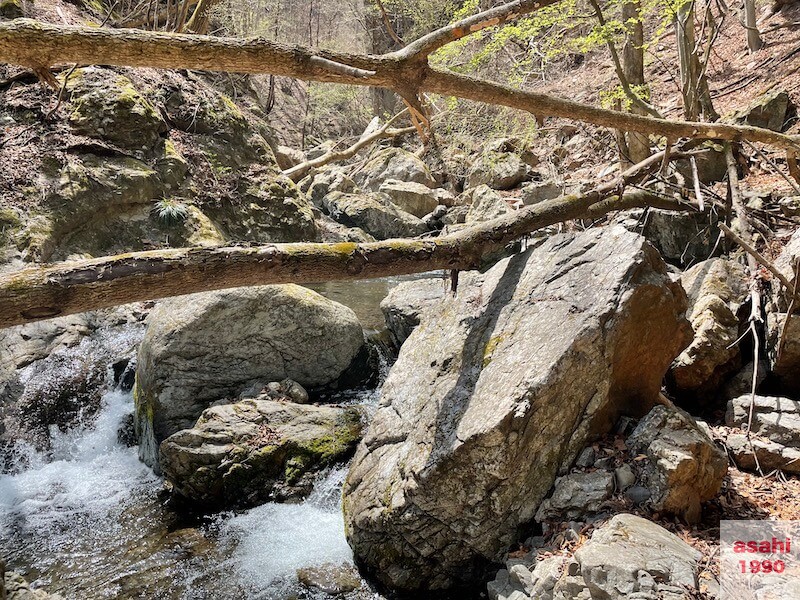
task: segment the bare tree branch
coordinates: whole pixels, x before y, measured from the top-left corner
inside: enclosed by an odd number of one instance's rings
[[[391,88],[412,104],[421,90],[525,110],[537,116],[555,116],[638,133],[657,133],[672,139],[689,138],[755,141],[793,151],[800,149],[800,138],[756,127],[727,124],[673,121],[603,109],[539,93],[524,91],[499,84],[433,68],[420,59],[433,41],[429,40],[420,46],[417,52],[408,52],[416,42],[401,51],[380,56],[358,55],[283,45],[260,38],[245,40],[133,30],[115,30],[51,25],[25,19],[0,24],[0,60],[31,67],[38,73],[46,72],[51,65],[65,62],[163,68],[182,68],[251,73],[268,73],[309,80]],[[505,14],[499,22],[505,22],[522,13],[522,4],[528,13],[549,2],[544,3],[516,2],[481,14]],[[433,33],[436,43],[458,35],[459,23]],[[472,18],[461,22],[472,22],[474,26],[485,26],[488,20]],[[521,13],[508,13],[507,6],[519,6]]]

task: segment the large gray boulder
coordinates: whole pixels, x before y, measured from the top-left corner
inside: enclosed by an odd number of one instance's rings
[[[487,185],[483,184],[464,192],[458,201],[469,203],[469,208],[465,218],[465,222],[470,223],[491,220],[506,214],[513,210],[506,201],[494,190]]]
[[[786,118],[787,111],[790,106],[790,98],[786,90],[778,88],[770,91],[758,97],[745,107],[736,111],[725,119],[734,123],[770,129],[774,131],[782,131]]]
[[[395,180],[419,183],[431,188],[436,185],[433,177],[424,162],[414,154],[400,148],[389,148],[379,152],[367,162],[365,166],[352,176],[358,186],[367,190],[377,191],[386,180]]]
[[[348,194],[335,192],[327,195],[323,200],[323,207],[333,219],[347,226],[360,228],[377,239],[384,239],[410,237],[414,237],[424,233],[429,229],[421,219],[401,209],[392,202],[386,194],[380,193],[370,193]]]
[[[221,399],[234,398],[255,384],[290,379],[309,389],[332,385],[356,362],[365,355],[363,331],[355,314],[351,309],[329,300],[306,288],[294,285],[277,285],[226,290],[186,296],[162,302],[150,315],[144,339],[139,349],[135,390],[136,410],[135,422],[141,459],[156,469],[158,446],[162,440],[182,429],[191,428],[204,409]]]
[[[662,527],[643,518],[628,514],[619,514],[594,532],[591,539],[574,553],[580,574],[593,599],[622,600],[636,593],[649,593],[662,600],[683,600],[689,590],[698,588],[698,575],[702,553]]]
[[[198,505],[214,508],[247,506],[270,500],[282,500],[306,494],[310,491],[312,482],[309,475],[346,458],[351,454],[361,435],[361,414],[356,408],[304,405],[272,399],[266,394],[255,398],[205,409],[193,428],[180,431],[167,438],[160,446],[160,465],[165,476],[178,494]]]
[[[633,453],[646,455],[649,461],[643,465],[642,479],[651,493],[651,500],[656,510],[678,515],[691,523],[699,522],[701,515],[701,503],[714,498],[718,494],[727,471],[727,458],[691,416],[679,409],[657,406],[641,421],[626,442]]]
[[[437,590],[470,584],[515,541],[519,525],[531,521],[559,471],[567,469],[590,437],[609,430],[620,411],[641,412],[653,404],[668,364],[689,341],[690,326],[683,316],[687,303],[682,288],[671,281],[657,252],[641,237],[616,227],[552,236],[539,247],[504,260],[428,312],[406,342],[385,383],[374,419],[354,458],[344,489],[344,509],[349,541],[359,562],[387,585],[404,590]]]
[[[748,279],[744,267],[736,262],[721,258],[715,258],[698,264],[687,270],[681,277],[681,282],[689,298],[689,318],[694,331],[694,338],[688,348],[677,358],[670,371],[670,381],[680,393],[705,394],[716,392],[726,378],[740,366],[739,346],[735,343],[739,336],[739,320],[736,314],[748,295]]]
[[[788,295],[776,281],[773,287],[773,304],[767,317],[768,353],[772,371],[781,390],[792,395],[800,395],[800,316],[795,308],[794,314],[788,315],[789,303],[787,299]],[[797,231],[775,261],[775,265],[789,281],[794,289],[796,276],[795,267],[800,259],[800,231]]]

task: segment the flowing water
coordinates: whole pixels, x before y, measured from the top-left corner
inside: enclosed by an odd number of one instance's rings
[[[347,470],[343,465],[323,475],[310,496],[300,504],[267,504],[239,513],[224,513],[208,519],[183,517],[163,505],[162,481],[138,460],[136,449],[122,446],[117,440],[117,429],[132,408],[131,394],[113,391],[106,394],[103,407],[93,423],[54,435],[51,454],[40,454],[22,445],[16,449],[27,469],[0,476],[0,547],[11,568],[22,569],[30,580],[52,592],[60,592],[67,598],[254,598],[275,599],[297,597],[302,591],[296,583],[296,569],[328,563],[352,565],[352,554],[346,542],[339,494]],[[359,598],[378,597],[361,592]]]
[[[310,591],[297,583],[297,569],[327,564],[352,565],[352,553],[345,539],[340,493],[346,472],[346,464],[322,474],[311,496],[298,504],[266,504],[246,511],[223,513],[207,517],[174,510],[166,502],[162,480],[138,460],[136,447],[127,447],[118,441],[118,430],[134,408],[131,394],[116,389],[105,393],[99,412],[65,431],[52,428],[49,451],[37,451],[20,441],[0,478],[0,555],[6,559],[9,568],[20,571],[32,584],[69,599],[142,598],[171,600],[329,598],[324,593]],[[400,279],[355,284],[321,286],[320,292],[357,310],[367,330],[380,328],[378,303]],[[377,401],[378,390],[360,390],[341,394],[332,401],[372,405]],[[346,596],[354,600],[381,598],[363,581],[361,589]]]

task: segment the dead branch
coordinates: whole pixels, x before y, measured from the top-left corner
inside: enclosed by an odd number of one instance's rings
[[[795,287],[789,279],[768,259],[760,253],[751,245],[723,223],[719,223],[718,225],[725,235],[739,246],[751,257],[758,263],[762,265],[779,280],[791,297],[800,303],[800,295],[793,291]]]
[[[175,68],[252,73],[267,73],[309,80],[393,89],[414,106],[421,90],[524,110],[538,117],[550,115],[643,134],[656,133],[669,138],[714,139],[732,141],[751,140],[793,151],[800,149],[800,138],[756,127],[729,124],[674,121],[598,108],[551,96],[522,90],[430,67],[425,59],[428,51],[468,34],[464,28],[481,28],[504,23],[557,0],[543,0],[536,2],[518,0],[448,26],[421,38],[400,51],[380,56],[350,54],[281,44],[259,38],[246,40],[123,29],[118,30],[54,25],[23,19],[0,23],[0,61],[28,66],[47,79],[50,66],[64,62],[138,67]]]
[[[332,149],[316,159],[310,160],[295,166],[285,171],[283,173],[293,181],[297,182],[305,176],[310,169],[321,167],[332,162],[337,162],[349,159],[364,148],[372,144],[380,139],[391,138],[401,135],[414,132],[416,128],[412,127],[400,129],[388,129],[401,115],[406,114],[406,109],[393,117],[376,131],[369,135],[360,139],[354,144],[343,150],[339,151]]]

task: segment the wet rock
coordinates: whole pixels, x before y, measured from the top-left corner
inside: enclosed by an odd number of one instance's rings
[[[346,194],[335,192],[327,195],[323,201],[323,207],[333,219],[345,225],[360,228],[379,239],[414,237],[425,233],[428,229],[422,220],[393,204],[387,195],[380,193]]]
[[[196,504],[213,508],[254,505],[269,500],[282,500],[310,493],[312,482],[308,475],[349,457],[361,435],[361,413],[355,408],[302,405],[269,399],[269,394],[256,398],[213,407],[204,410],[194,427],[174,433],[161,444],[159,460],[162,471],[176,493]]]
[[[487,184],[491,189],[504,190],[510,189],[521,183],[527,175],[527,167],[517,155],[507,152],[487,152],[478,158],[471,167],[467,175],[467,186],[471,188]]]
[[[435,181],[425,163],[412,153],[400,148],[390,148],[381,151],[368,161],[366,165],[354,175],[354,179],[358,186],[365,190],[378,191],[383,183],[388,180],[419,183],[432,188],[436,186]]]
[[[279,381],[288,378],[311,390],[334,384],[365,354],[363,331],[353,311],[303,287],[292,285],[279,285],[235,289],[191,295],[162,302],[151,314],[144,339],[139,349],[135,392],[137,433],[140,441],[140,457],[151,466],[156,466],[157,447],[162,440],[179,430],[191,427],[202,411],[212,403],[225,398],[232,398],[259,381]]]
[[[688,343],[689,327],[683,316],[686,298],[682,289],[668,278],[663,260],[641,237],[614,227],[551,237],[540,246],[499,263],[480,278],[426,312],[404,346],[383,387],[379,408],[350,468],[343,494],[348,539],[360,564],[385,583],[401,590],[437,590],[470,584],[516,540],[519,524],[530,522],[559,472],[568,469],[591,435],[610,430],[620,411],[638,411],[655,401],[664,372],[674,356]]]
[[[694,339],[688,348],[682,352],[670,369],[670,382],[678,393],[686,394],[705,395],[717,393],[726,377],[740,366],[740,347],[735,343],[739,336],[739,322],[737,312],[746,299],[748,292],[747,275],[743,265],[723,258],[715,258],[698,264],[687,270],[681,277],[681,282],[689,298],[689,318],[694,331]]]
[[[4,576],[4,587],[0,585],[0,597],[9,600],[64,600],[62,596],[57,594],[50,594],[43,590],[32,588],[30,584],[20,574],[13,571],[5,571]]]
[[[332,596],[343,595],[359,590],[361,586],[361,581],[357,571],[354,567],[347,565],[326,564],[318,567],[301,568],[297,572],[299,582],[307,588],[319,590]]]
[[[611,497],[614,490],[614,473],[605,471],[596,471],[587,473],[573,473],[556,479],[553,495],[542,503],[536,515],[536,520],[541,522],[550,518],[563,517],[568,518],[578,518],[599,511],[604,501]]]
[[[130,361],[144,330],[139,321],[145,317],[137,304],[123,307],[81,314],[0,330],[0,447],[22,440],[42,450],[49,446],[51,427],[64,431],[83,419],[91,419],[100,407],[103,393],[116,385],[113,374],[109,368],[113,363]]]
[[[789,94],[783,89],[774,89],[753,100],[748,106],[735,112],[725,119],[730,122],[769,129],[776,131],[782,131],[786,119],[787,111],[790,106]]]
[[[402,283],[393,288],[380,304],[381,311],[383,312],[387,328],[395,345],[399,348],[419,324],[421,316],[425,311],[432,308],[443,301],[447,294],[447,283],[440,278],[427,278]]]
[[[383,182],[379,188],[380,192],[388,195],[393,203],[403,210],[413,215],[421,218],[432,212],[439,204],[439,196],[438,191],[420,183],[401,181],[390,179]]]
[[[683,411],[657,405],[639,424],[626,442],[632,452],[648,455],[649,461],[642,466],[642,480],[652,493],[651,497],[655,509],[678,515],[691,523],[698,522],[701,516],[701,503],[714,498],[718,493],[727,470],[727,459],[725,453],[719,449],[692,417]]]
[[[788,473],[800,473],[800,402],[785,398],[756,395],[753,405],[753,415],[751,425],[752,440],[748,441],[745,433],[735,433],[728,435],[726,443],[740,469],[756,470],[756,456],[763,472],[779,469]],[[740,429],[745,432],[749,421],[752,396],[748,393],[729,401],[725,419],[728,426]]]

